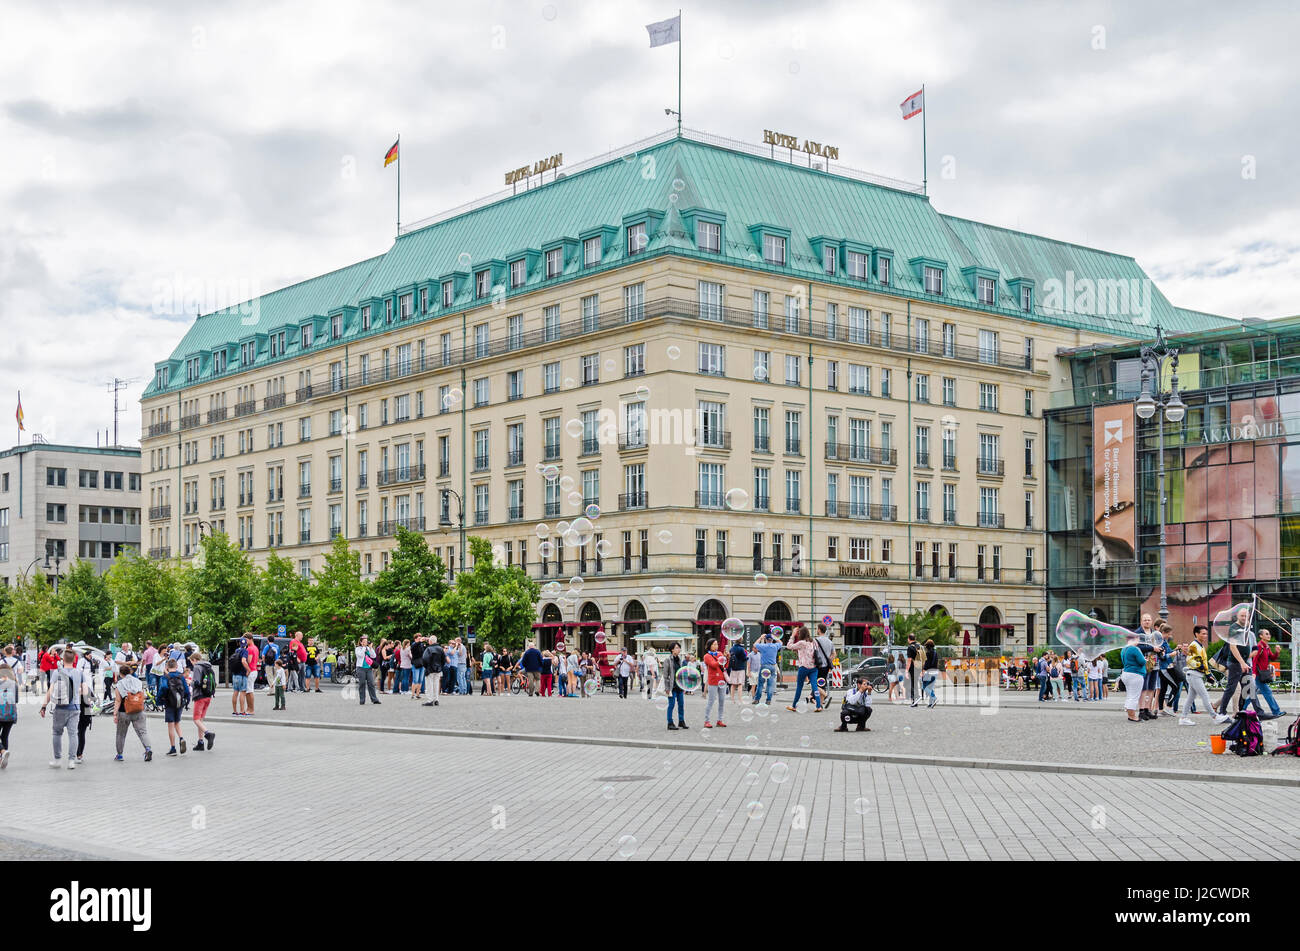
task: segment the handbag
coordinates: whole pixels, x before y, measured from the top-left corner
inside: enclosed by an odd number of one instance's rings
[[[1271,684],[1274,680],[1274,671],[1271,664],[1266,664],[1256,675],[1256,681],[1261,684]]]

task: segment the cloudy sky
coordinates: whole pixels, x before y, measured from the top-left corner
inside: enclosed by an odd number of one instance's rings
[[[28,430],[61,442],[92,443],[112,422],[111,378],[130,379],[120,441],[139,443],[139,393],[199,310],[204,311],[378,254],[392,244],[395,176],[381,158],[399,131],[403,140],[403,217],[410,221],[498,190],[504,170],[561,150],[570,163],[663,130],[676,95],[676,49],[649,49],[644,24],[675,14],[678,3],[526,2],[76,2],[6,0],[0,17],[0,316],[11,331],[0,355],[0,406],[21,388]],[[1300,74],[1293,66],[1300,16],[1278,4],[908,2],[687,2],[684,12],[685,125],[752,142],[769,127],[840,146],[843,164],[911,181],[920,180],[920,122],[900,120],[898,102],[926,82],[931,195],[938,210],[1134,255],[1175,304],[1235,316],[1281,316],[1300,312],[1300,191],[1294,182]]]

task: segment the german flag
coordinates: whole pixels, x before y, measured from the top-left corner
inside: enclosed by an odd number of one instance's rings
[[[384,162],[384,168],[398,159],[398,142],[395,142],[386,154]]]

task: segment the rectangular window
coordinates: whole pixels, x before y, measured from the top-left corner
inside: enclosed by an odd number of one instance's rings
[[[702,374],[721,376],[725,376],[725,350],[723,345],[719,344],[700,342],[698,346],[698,372]]]
[[[763,234],[763,254],[765,262],[783,267],[786,263],[786,239],[780,235]]]
[[[837,268],[837,248],[833,246],[827,246],[823,248],[823,268],[825,273],[829,275],[835,275]]]
[[[584,240],[583,245],[583,252],[584,266],[589,267],[597,265],[601,261],[602,247],[602,239],[599,235]]]
[[[846,257],[846,264],[848,276],[852,279],[865,281],[868,277],[868,255],[860,252],[848,251]]]
[[[585,386],[592,385],[599,382],[599,354],[587,354],[580,357],[581,381],[581,385]]]
[[[930,402],[929,393],[929,374],[917,373],[915,379],[915,398],[917,402],[926,403]]]
[[[945,406],[955,406],[955,378],[942,377],[942,401]]]
[[[507,348],[511,350],[519,348],[523,346],[523,315],[513,315],[507,318]]]
[[[786,295],[785,300],[785,321],[784,328],[786,333],[800,333],[800,314],[801,306],[800,297],[793,295]]]
[[[985,411],[998,412],[998,384],[980,382],[979,387],[979,408]]]
[[[942,340],[943,356],[951,358],[955,356],[956,340],[956,329],[955,324],[945,322],[942,326]]]
[[[698,300],[699,308],[698,315],[700,319],[718,322],[723,322],[724,290],[724,285],[712,282],[698,281]]]
[[[753,424],[754,452],[770,452],[770,437],[769,422],[770,412],[767,407],[755,407],[753,413]]]
[[[721,227],[718,223],[703,221],[696,221],[696,242],[698,250],[718,253],[721,249],[720,241]]]
[[[598,294],[581,297],[582,332],[589,333],[599,330],[599,303]]]
[[[800,385],[801,366],[800,357],[797,355],[785,355],[785,384],[797,386]]]
[[[1020,288],[1020,307],[1022,311],[1028,313],[1032,311],[1033,297],[1032,288],[1022,285]]]
[[[931,266],[924,266],[923,270],[924,288],[926,292],[938,295],[943,294],[943,271],[939,268]]]
[[[838,361],[832,360],[827,360],[827,390],[838,390]]]
[[[769,310],[770,296],[767,291],[755,290],[752,295],[752,325],[759,329],[767,329],[769,325]]]
[[[526,281],[526,259],[519,259],[510,263],[509,279],[511,288],[518,288],[524,285]]]
[[[453,305],[454,299],[454,282],[450,280],[442,282],[441,289],[441,293],[442,307],[449,308]]]
[[[627,227],[627,255],[634,255],[642,252],[646,249],[648,242],[646,231],[646,226],[643,222],[631,225]]]
[[[558,362],[544,364],[543,369],[543,391],[548,394],[559,390],[561,383],[561,364]]]
[[[866,308],[848,307],[848,338],[850,343],[865,344],[869,343],[869,312]]]
[[[878,272],[877,276],[879,281],[882,285],[889,285],[891,281],[891,260],[887,257],[880,257],[878,260],[877,270]]]
[[[999,347],[999,334],[995,331],[980,329],[978,335],[978,356],[979,362],[993,364],[998,363]]]
[[[545,307],[543,311],[544,333],[544,341],[552,341],[558,339],[560,334],[560,306],[558,304]]]
[[[753,379],[759,382],[768,382],[770,379],[770,364],[771,354],[767,351],[754,351]]]
[[[400,319],[405,320],[411,318],[413,311],[413,295],[409,293],[399,296],[399,313]],[[339,338],[332,335],[334,340]]]
[[[993,305],[995,302],[995,283],[992,278],[982,277],[977,277],[977,298],[979,302],[988,305]]]
[[[625,286],[623,290],[624,294],[624,322],[630,322],[638,321],[645,318],[645,307],[644,284],[639,283]]]
[[[800,411],[786,410],[785,415],[785,453],[791,455],[802,455],[801,446],[801,415]]]
[[[624,347],[625,367],[625,377],[639,376],[645,374],[645,344],[640,343]]]
[[[880,395],[884,398],[890,398],[892,390],[892,369],[887,367],[880,370]]]

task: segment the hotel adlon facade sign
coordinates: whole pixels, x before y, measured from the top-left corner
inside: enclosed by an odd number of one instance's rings
[[[556,169],[563,164],[562,153],[557,153],[549,157],[537,160],[533,165],[526,165],[506,172],[504,176],[506,185],[511,185],[535,175]]]
[[[763,143],[778,147],[804,152],[808,154],[823,157],[829,160],[839,160],[839,150],[837,146],[832,146],[806,139],[801,141],[799,137],[764,129]]]

